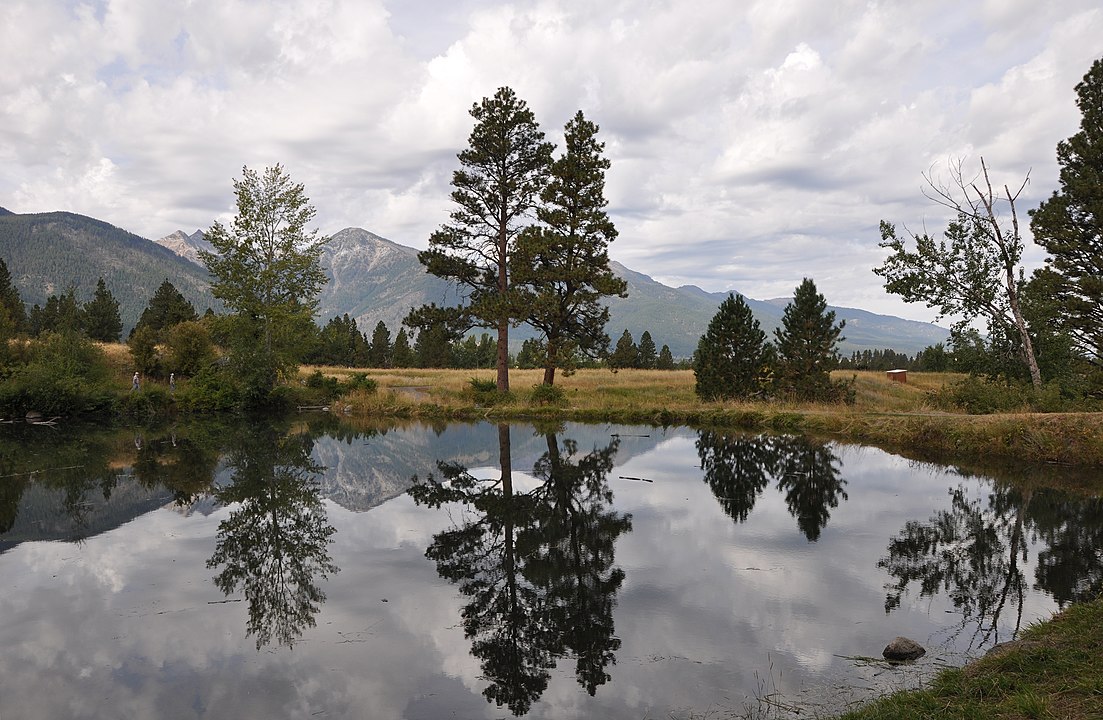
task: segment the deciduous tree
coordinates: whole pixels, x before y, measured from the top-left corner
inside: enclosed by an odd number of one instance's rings
[[[940,317],[956,316],[955,327],[962,329],[979,316],[987,320],[989,334],[1017,337],[1021,356],[1035,387],[1041,387],[1041,377],[1029,332],[1021,311],[1019,298],[1023,275],[1020,260],[1023,249],[1016,207],[1017,200],[1029,177],[1014,192],[1005,184],[1001,193],[992,186],[987,165],[981,158],[981,174],[973,180],[965,178],[960,162],[951,166],[951,185],[943,185],[926,176],[932,200],[956,212],[956,219],[948,224],[943,241],[937,241],[926,234],[908,233],[915,246],[915,252],[907,250],[906,238],[898,238],[895,226],[882,220],[880,226],[883,247],[891,250],[891,255],[874,272],[884,278],[886,290],[899,295],[907,302],[924,302],[928,307],[937,308]],[[1000,209],[1005,203],[1010,214],[1010,222],[1004,221]]]
[[[234,313],[229,316],[230,359],[243,385],[246,404],[263,405],[278,382],[296,369],[303,343],[311,330],[319,292],[326,279],[318,260],[327,238],[305,228],[316,216],[301,184],[296,184],[278,163],[261,174],[244,167],[242,179],[233,181],[237,203],[237,214],[228,228],[217,221],[205,235],[216,251],[199,253],[214,279],[212,291]]]

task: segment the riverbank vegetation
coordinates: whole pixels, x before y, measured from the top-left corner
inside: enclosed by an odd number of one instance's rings
[[[969,718],[973,720],[1013,720],[1032,718],[1099,718],[1103,699],[1103,599],[1092,602],[1072,605],[1051,619],[1028,628],[1018,640],[996,648],[986,656],[962,668],[945,670],[924,690],[893,694],[842,716],[840,720],[903,720],[937,718]]]

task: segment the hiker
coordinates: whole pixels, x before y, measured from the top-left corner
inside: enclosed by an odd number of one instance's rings
[[[132,392],[140,390],[140,382],[139,373],[135,372],[132,379]]]

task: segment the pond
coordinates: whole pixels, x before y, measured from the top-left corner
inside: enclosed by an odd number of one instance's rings
[[[0,438],[0,716],[15,718],[715,718],[833,712],[885,690],[914,686],[942,667],[961,664],[1066,604],[1093,597],[1103,583],[1103,504],[1099,497],[913,461],[871,448],[797,437],[606,425],[415,425],[363,431],[322,419],[287,424],[187,424],[157,429],[7,427]],[[915,664],[891,666],[878,659],[885,644],[900,634],[918,640],[929,652]]]

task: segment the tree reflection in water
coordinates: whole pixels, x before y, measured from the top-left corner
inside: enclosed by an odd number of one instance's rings
[[[498,705],[507,705],[514,714],[522,716],[543,693],[557,659],[570,654],[576,658],[576,677],[591,695],[610,678],[606,671],[621,643],[614,635],[612,612],[625,573],[614,565],[615,539],[631,529],[631,517],[611,509],[612,493],[606,482],[620,441],[578,457],[576,442],[568,439],[560,445],[554,433],[546,436],[548,450],[536,463],[533,475],[543,483],[529,493],[514,492],[508,425],[498,425],[500,478],[480,481],[459,464],[439,463],[440,479],[431,476],[409,491],[417,503],[434,507],[457,502],[470,511],[462,524],[437,534],[425,555],[436,562],[439,575],[459,585],[460,592],[471,599],[462,611],[465,633],[489,683],[483,694]]]
[[[228,597],[241,586],[248,604],[247,635],[255,635],[257,650],[273,642],[291,647],[306,628],[315,626],[315,615],[326,598],[317,581],[339,571],[327,551],[334,530],[321,503],[316,476],[323,469],[311,459],[312,440],[306,435],[285,435],[270,426],[252,426],[235,439],[226,459],[233,472],[233,482],[214,493],[221,504],[238,504],[219,526],[215,551],[206,566],[222,569],[213,581]]]
[[[831,510],[847,497],[839,459],[829,445],[803,436],[753,436],[704,430],[699,433],[696,445],[705,481],[726,513],[738,523],[745,522],[759,497],[772,482],[776,482],[778,491],[783,492],[790,513],[797,521],[798,527],[809,541],[816,541],[829,520]]]
[[[963,487],[950,489],[951,509],[938,512],[925,523],[911,520],[889,544],[888,554],[877,563],[896,580],[887,586],[886,613],[898,607],[911,584],[916,583],[921,597],[930,597],[943,590],[962,616],[960,629],[973,628],[970,646],[999,641],[1000,621],[1010,605],[1015,610],[1011,636],[1019,634],[1027,581],[1024,571],[1030,545],[1040,540],[1035,575],[1036,586],[1052,594],[1059,605],[1096,598],[1103,584],[1103,503],[1097,498],[1079,499],[1056,490],[1022,490],[1012,485],[994,484],[985,499],[971,497]]]

